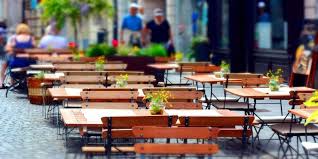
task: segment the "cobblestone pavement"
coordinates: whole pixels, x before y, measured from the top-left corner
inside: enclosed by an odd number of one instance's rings
[[[41,106],[38,106],[30,104],[24,95],[13,93],[9,93],[9,97],[5,99],[5,91],[0,89],[0,155],[0,159],[80,159],[85,157],[80,150],[80,140],[73,140],[66,148],[65,143],[57,133],[57,128],[52,123],[43,117]],[[262,147],[263,151],[258,150],[250,151],[241,151],[242,144],[237,140],[228,139],[230,140],[221,140],[219,143],[221,147],[221,152],[216,155],[216,158],[259,158],[263,159],[272,158],[277,158],[279,143],[278,141],[273,141],[266,147]],[[270,107],[272,112],[266,114],[280,114],[279,107],[274,106]],[[262,138],[268,138],[272,133],[269,129],[265,129],[262,133]],[[284,106],[285,114],[289,108],[288,107],[285,101]],[[217,90],[217,94],[222,94],[220,86]],[[104,158],[101,156],[95,156],[92,158]],[[269,104],[268,106],[263,106],[263,108],[269,108]]]

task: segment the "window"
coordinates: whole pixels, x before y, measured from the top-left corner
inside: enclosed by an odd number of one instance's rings
[[[268,49],[283,50],[287,48],[287,23],[285,19],[284,20],[283,4],[283,0],[259,0],[257,4],[257,16],[255,28],[255,48],[258,49]]]
[[[192,5],[195,6],[193,11],[192,14],[191,20],[192,22],[192,30],[193,36],[206,36],[207,31],[208,13],[208,9],[207,2],[203,0],[198,0],[196,1],[192,1]]]

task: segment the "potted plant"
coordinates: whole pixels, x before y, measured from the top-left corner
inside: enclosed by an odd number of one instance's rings
[[[168,55],[167,51],[163,45],[159,44],[150,44],[150,45],[144,48],[139,52],[137,52],[137,56],[154,57],[168,57]]]
[[[43,92],[44,94],[41,83],[50,83],[54,81],[50,80],[44,78],[45,74],[45,72],[43,71],[41,71],[33,77],[29,77],[27,78],[28,92],[28,97],[31,104],[35,104],[39,105],[43,104]],[[47,96],[45,97],[46,101],[45,101],[47,104],[51,102],[53,100],[49,97]],[[48,94],[47,92],[46,94]]]
[[[146,94],[145,97],[146,100],[150,101],[149,108],[149,112],[150,110],[151,115],[156,115],[163,114],[165,106],[166,108],[168,101],[168,99],[171,97],[170,92],[163,90],[162,90],[155,92]]]
[[[88,47],[85,53],[85,56],[88,57],[95,57],[104,56],[106,57],[111,56],[116,54],[116,50],[115,48],[104,43],[100,44],[93,44]]]
[[[209,44],[209,40],[205,37],[201,36],[197,36],[192,39],[191,46],[190,46],[192,53],[188,56],[191,57],[195,57],[196,61],[208,61],[210,58],[211,51]]]
[[[128,83],[127,80],[128,82],[128,74],[122,75],[122,74],[118,76],[117,76],[115,80],[116,82],[116,88],[123,88],[127,87]]]
[[[81,56],[80,58],[80,52],[78,51],[77,44],[74,42],[69,42],[68,47],[71,51],[73,56],[73,60],[76,61],[80,61]]]
[[[104,69],[105,60],[104,56],[100,56],[100,58],[99,56],[95,62],[95,65],[96,71],[103,71]]]
[[[305,102],[304,103],[305,106],[308,107],[318,107],[318,91],[315,91],[312,96],[313,97],[311,97]],[[313,121],[317,122],[318,118],[318,110],[314,111],[306,120],[305,125],[307,125],[311,122]]]
[[[265,75],[270,79],[269,82],[269,87],[271,91],[279,91],[280,85],[280,79],[282,78],[282,74],[283,72],[281,68],[279,68],[275,71],[269,70],[267,74]]]
[[[222,61],[220,67],[221,68],[220,72],[214,72],[215,76],[218,78],[223,78],[224,76],[224,74],[229,73],[230,73],[230,64],[223,60]]]

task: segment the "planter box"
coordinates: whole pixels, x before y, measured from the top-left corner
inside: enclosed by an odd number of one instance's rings
[[[43,103],[42,92],[41,83],[45,82],[49,83],[53,81],[51,80],[39,79],[34,77],[30,77],[27,79],[28,93],[28,97],[31,104],[42,105]],[[48,104],[50,104],[52,102],[52,98],[48,95],[48,92],[46,92],[46,99],[45,103]]]

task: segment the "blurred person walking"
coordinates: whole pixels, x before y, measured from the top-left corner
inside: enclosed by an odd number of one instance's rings
[[[120,33],[120,43],[122,44],[126,44],[140,47],[141,45],[141,37],[142,25],[142,21],[141,17],[137,15],[139,6],[135,3],[131,3],[129,9],[129,15],[125,16],[123,20]]]
[[[173,35],[170,26],[169,22],[164,18],[164,15],[162,9],[158,8],[156,8],[153,13],[154,19],[148,22],[143,30],[143,37],[142,41],[144,45],[148,43],[147,41],[147,37],[150,36],[150,42],[153,43],[157,43],[165,45],[166,49],[167,49],[169,54],[174,53],[175,53],[175,51],[173,43]]]
[[[46,29],[46,33],[41,39],[39,43],[39,48],[46,49],[66,49],[68,47],[68,43],[66,38],[62,36],[59,35],[60,30],[59,30],[53,25],[49,25]]]

